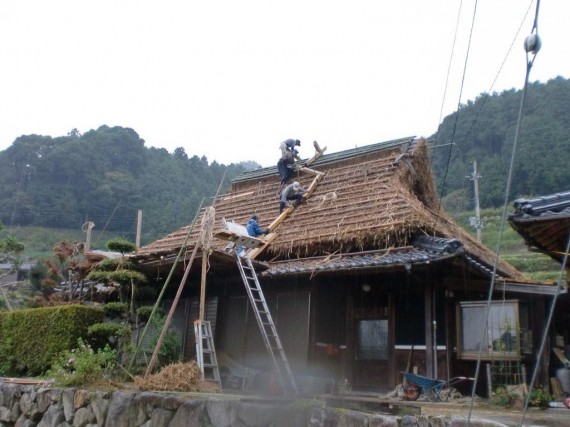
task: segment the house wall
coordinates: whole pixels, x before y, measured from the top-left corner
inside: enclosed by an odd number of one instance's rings
[[[220,299],[218,314],[217,352],[225,352],[241,364],[256,369],[270,371],[274,367],[264,344],[258,324],[243,286],[232,286],[230,291]],[[309,311],[311,294],[309,289],[305,288],[278,286],[266,286],[262,285],[263,291],[280,339],[292,369],[296,371],[303,371],[308,367]]]

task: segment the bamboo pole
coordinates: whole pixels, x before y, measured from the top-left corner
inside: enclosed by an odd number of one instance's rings
[[[146,379],[152,372],[165,336],[177,306],[179,300],[186,282],[199,246],[196,242],[191,257],[187,266],[180,284],[176,295],[169,312],[164,324],[160,335],[156,344],[150,361],[147,367],[144,378]]]
[[[172,267],[166,280],[156,301],[152,311],[140,337],[138,337],[138,342],[132,357],[132,359],[128,370],[130,371],[134,365],[136,358],[138,352],[141,344],[146,333],[151,320],[155,314],[161,301],[163,296],[175,270],[181,256],[186,250],[187,243],[192,232],[195,224],[199,216],[204,200],[203,197],[201,203],[195,215],[195,217],[183,243],[178,253],[176,258],[173,263]]]

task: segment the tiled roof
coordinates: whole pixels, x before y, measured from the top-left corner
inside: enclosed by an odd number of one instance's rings
[[[512,217],[521,218],[519,217],[525,218],[541,216],[545,217],[550,216],[570,215],[570,191],[568,191],[539,197],[534,199],[527,199],[523,198],[515,200],[513,204],[515,211]]]
[[[364,252],[353,254],[342,254],[305,259],[270,263],[271,267],[262,273],[262,276],[276,276],[286,274],[314,274],[322,272],[333,271],[339,272],[357,269],[360,270],[372,268],[387,268],[402,267],[409,270],[415,265],[422,264],[427,264],[463,254],[463,246],[456,239],[431,238],[426,236],[415,240],[414,246],[392,249]]]
[[[397,267],[410,268],[415,264],[425,264],[456,256],[458,254],[439,254],[431,253],[410,247],[396,249],[392,251],[385,250],[351,254],[345,254],[335,255],[328,257],[319,257],[289,261],[275,262],[271,263],[271,267],[260,275],[263,276],[275,276],[287,274],[305,274],[309,273],[314,274],[321,272],[333,271],[338,272],[353,270],[361,270],[371,268],[390,268]]]
[[[533,199],[518,199],[513,204],[514,212],[509,215],[508,219],[513,229],[521,235],[529,247],[543,252],[559,262],[563,261],[570,234],[570,191],[543,196]]]

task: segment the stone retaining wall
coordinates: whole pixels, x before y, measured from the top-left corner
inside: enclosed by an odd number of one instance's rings
[[[89,391],[81,389],[60,389],[0,382],[0,427],[131,427],[135,426],[150,427],[181,427],[196,426],[235,427],[249,426],[286,427],[298,426],[321,427],[413,427],[464,427],[465,419],[448,419],[444,417],[410,416],[399,417],[323,407],[322,403],[314,400],[275,401],[249,399],[245,401],[229,396],[178,394],[153,392]],[[500,426],[501,424],[472,420],[471,426]]]

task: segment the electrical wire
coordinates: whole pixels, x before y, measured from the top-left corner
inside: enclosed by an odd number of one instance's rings
[[[488,100],[497,81],[510,54],[515,43],[525,22],[534,0],[531,0],[523,18],[509,47],[492,83],[487,92],[484,96],[473,120],[467,131],[463,137],[463,139],[467,139],[485,105],[487,100]]]
[[[448,87],[450,72],[456,44],[461,13],[462,7],[463,2],[461,0],[459,7],[457,15],[456,24],[453,42],[447,70],[446,79],[444,87],[444,91],[440,108],[440,113],[438,123],[441,123],[442,119],[444,106]],[[437,145],[437,133],[435,138],[434,145]]]
[[[540,44],[537,33],[538,29],[537,24],[540,4],[540,0],[537,0],[537,4],[534,23],[531,33],[527,40],[534,35],[537,42],[535,46],[536,50],[534,52],[530,51],[526,39],[525,46],[527,58],[525,78],[518,115],[516,129],[511,156],[505,191],[503,207],[499,229],[499,235],[496,248],[496,253],[488,293],[485,312],[485,320],[482,331],[475,373],[468,417],[465,425],[469,425],[472,414],[474,404],[475,392],[477,386],[481,363],[483,344],[486,335],[488,324],[488,319],[492,297],[494,291],[497,267],[498,264],[503,233],[506,220],[506,213],[511,187],[514,163],[522,121],[522,114],[525,103],[530,72],[538,51]],[[531,52],[535,54],[529,58]]]
[[[445,186],[449,169],[452,152],[457,128],[459,113],[464,85],[472,38],[477,9],[477,1],[475,1],[470,30],[466,54],[464,62],[463,72],[457,106],[457,110],[455,114],[452,135],[446,163],[445,170],[442,181],[439,198],[440,201],[433,226],[433,231],[437,226],[441,211],[441,202],[445,188]]]

